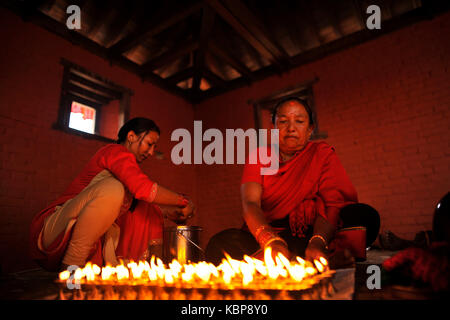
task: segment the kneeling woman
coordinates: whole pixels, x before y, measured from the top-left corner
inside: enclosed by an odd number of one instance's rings
[[[149,237],[160,238],[164,213],[160,210],[165,210],[169,218],[175,221],[182,221],[192,217],[194,210],[194,204],[184,196],[160,186],[143,173],[139,166],[145,159],[153,154],[161,132],[153,121],[145,118],[134,118],[129,121],[119,130],[117,144],[109,144],[99,149],[62,195],[48,207],[34,217],[31,226],[31,256],[39,264],[48,270],[56,271],[71,265],[83,266],[89,261],[101,265],[109,264],[114,265],[118,264],[117,251],[121,251],[120,256],[126,258],[139,258],[148,246]]]
[[[312,113],[306,102],[297,98],[287,98],[276,105],[272,120],[275,129],[279,129],[279,139],[280,163],[278,172],[273,175],[260,175],[261,168],[267,165],[259,164],[245,164],[241,185],[241,194],[245,224],[243,229],[233,229],[224,231],[213,237],[207,246],[207,255],[212,262],[219,262],[224,251],[239,259],[244,254],[258,255],[255,251],[270,246],[275,254],[281,251],[286,257],[305,256],[309,259],[327,256],[329,247],[339,246],[335,238],[336,229],[345,227],[358,226],[367,228],[367,240],[364,233],[359,241],[345,241],[365,252],[366,245],[372,243],[377,237],[379,226],[379,217],[377,212],[368,205],[358,204],[357,193],[332,147],[324,142],[311,142],[310,137],[314,128]],[[351,230],[364,232],[364,228],[346,228]],[[347,253],[352,251],[338,250]]]

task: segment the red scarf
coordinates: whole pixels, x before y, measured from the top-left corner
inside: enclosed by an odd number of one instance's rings
[[[335,226],[337,226],[339,218],[339,210],[346,205],[358,202],[357,193],[348,177],[333,148],[324,142],[309,142],[302,151],[298,152],[292,159],[285,163],[281,163],[278,174],[263,176],[263,183],[262,208],[269,221],[281,219],[289,215],[290,228],[293,234],[303,238],[308,227],[313,225],[318,213]]]

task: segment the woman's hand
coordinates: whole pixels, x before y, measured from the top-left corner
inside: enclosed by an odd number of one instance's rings
[[[330,268],[332,269],[351,268],[355,266],[355,259],[351,253],[348,249],[342,249],[344,250],[339,250],[335,251],[332,255],[330,255],[328,260]]]
[[[182,219],[186,220],[192,218],[194,215],[196,211],[196,208],[193,202],[189,199],[188,205],[181,209],[181,211]]]
[[[267,246],[271,248],[272,252],[272,258],[275,262],[276,257],[279,253],[283,254],[286,258],[290,260],[292,256],[286,245],[283,241],[273,241]],[[265,255],[265,248],[261,248],[253,254],[252,257],[260,260],[263,261],[265,260],[264,253]]]
[[[325,257],[328,261],[330,269],[336,269],[353,267],[355,264],[355,260],[350,251],[346,249],[333,252],[330,256],[326,247],[324,243],[318,239],[313,239],[308,245],[305,252],[305,259],[306,259],[312,262],[314,260],[319,260],[320,257]]]
[[[191,200],[189,200],[186,206],[182,208],[174,206],[165,206],[164,213],[165,218],[166,218],[170,220],[177,224],[185,224],[188,219],[192,218],[195,213],[196,209],[195,206]]]
[[[175,207],[169,207],[171,208],[167,208],[166,212],[165,217],[166,218],[176,223],[180,220],[185,220],[181,218],[183,217],[183,215],[181,211],[181,208]]]
[[[269,248],[270,246],[272,250],[272,257],[275,261],[275,257],[280,253],[285,256],[288,260],[290,260],[292,255],[289,250],[286,244],[282,241],[274,241],[269,244]]]
[[[316,239],[312,239],[309,243],[306,249],[305,254],[305,259],[310,261],[317,260],[321,257],[327,258],[327,251],[325,243],[323,243],[319,238],[317,242]]]

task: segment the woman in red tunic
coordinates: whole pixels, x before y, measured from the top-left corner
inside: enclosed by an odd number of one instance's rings
[[[109,144],[101,148],[91,159],[62,195],[49,206],[34,217],[31,226],[30,248],[32,258],[43,267],[49,270],[57,270],[72,265],[83,266],[88,260],[99,265],[109,264],[116,265],[119,257],[137,259],[147,248],[151,240],[161,239],[163,215],[167,214],[169,218],[175,221],[182,221],[192,217],[194,210],[194,204],[184,196],[159,185],[142,172],[139,166],[145,159],[153,154],[161,132],[153,121],[145,118],[134,118],[123,125],[118,134],[117,144]]]
[[[361,226],[369,227],[370,238],[367,242],[370,243],[374,241],[372,233],[378,234],[379,222],[378,213],[371,207],[358,203],[357,193],[338,158],[333,147],[324,142],[311,142],[310,138],[314,128],[312,113],[307,103],[300,99],[291,97],[278,103],[275,109],[272,120],[275,128],[279,129],[279,171],[272,175],[261,175],[261,168],[270,166],[259,163],[245,165],[241,183],[241,194],[245,224],[243,230],[228,230],[212,238],[207,247],[207,256],[216,262],[222,251],[235,254],[236,258],[245,253],[250,254],[256,250],[270,246],[274,254],[280,252],[289,257],[297,255],[312,259],[327,255],[329,246],[336,247],[336,242],[332,242],[338,227]],[[365,234],[364,243],[356,244],[363,249],[367,248]],[[233,242],[239,243],[238,248],[233,247]],[[270,153],[269,147],[266,154]]]

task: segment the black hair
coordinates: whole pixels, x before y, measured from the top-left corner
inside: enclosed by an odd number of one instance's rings
[[[140,117],[135,118],[131,119],[124,124],[120,129],[118,133],[118,138],[116,142],[118,144],[125,142],[129,131],[134,131],[136,135],[138,135],[143,132],[147,133],[152,131],[157,132],[160,136],[160,128],[156,125],[154,121],[149,119]]]
[[[272,115],[272,123],[275,124],[275,120],[277,112],[280,107],[286,103],[290,101],[295,101],[299,103],[304,106],[305,109],[308,114],[309,118],[309,124],[314,126],[314,122],[312,110],[306,100],[300,98],[295,96],[291,96],[282,99],[276,103]]]

